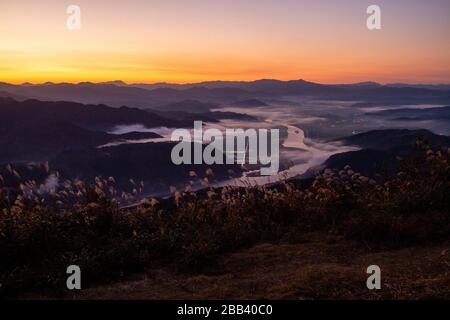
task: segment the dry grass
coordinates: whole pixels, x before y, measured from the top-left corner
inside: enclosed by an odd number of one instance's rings
[[[438,269],[439,263],[431,263],[413,251],[409,262],[399,249],[427,245],[434,249],[450,238],[450,152],[434,151],[427,149],[421,154],[405,161],[399,174],[386,180],[371,180],[347,168],[339,172],[326,169],[307,190],[298,189],[290,182],[281,180],[277,188],[260,187],[209,189],[202,193],[174,191],[174,198],[167,202],[151,200],[129,209],[119,209],[113,179],[98,178],[91,184],[83,182],[68,182],[44,197],[33,181],[23,182],[15,192],[5,187],[0,188],[0,272],[0,296],[13,297],[29,292],[57,295],[64,293],[67,265],[77,264],[82,268],[84,287],[123,280],[130,274],[141,273],[150,267],[163,272],[170,279],[187,274],[201,275],[224,274],[230,277],[218,280],[216,289],[210,285],[202,290],[201,297],[209,297],[246,297],[310,298],[357,297],[378,298],[362,290],[360,268],[370,262],[361,260],[372,252],[385,252],[387,271],[397,256],[388,257],[389,252],[399,254],[399,262],[403,267],[413,266],[417,258],[421,268],[419,273],[395,273],[394,279],[417,277],[415,288],[393,280],[386,298],[427,297],[420,286],[430,291],[429,296],[443,297],[440,287],[448,278],[428,277],[424,268],[429,264],[432,272]],[[275,243],[266,247],[257,247],[256,254],[247,259],[243,250],[262,243]],[[245,294],[231,285],[235,279],[241,279]],[[224,257],[233,252],[240,252],[237,260],[223,261]],[[249,269],[259,267],[252,275],[241,269],[247,265]],[[195,291],[186,283],[187,292],[195,298]],[[174,270],[160,269],[169,261]],[[301,265],[285,263],[291,258]],[[11,166],[9,174],[19,179]],[[201,277],[197,285],[209,283]],[[437,290],[430,288],[435,281]]]
[[[221,257],[214,267],[206,274],[190,275],[175,273],[170,267],[148,270],[137,279],[113,285],[84,290],[80,294],[64,297],[72,299],[439,299],[450,299],[450,244],[445,244],[429,247],[416,247],[386,252],[371,252],[356,243],[346,241],[334,244],[322,241],[297,244],[263,244]],[[380,291],[371,291],[366,288],[366,268],[374,263],[381,267],[383,286]]]

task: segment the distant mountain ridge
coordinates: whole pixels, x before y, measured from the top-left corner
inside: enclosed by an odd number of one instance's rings
[[[418,88],[435,90],[439,90],[446,91],[450,90],[450,84],[417,84],[397,83],[389,83],[391,84],[387,84],[387,86],[392,87],[403,87]]]
[[[75,84],[69,83],[51,83],[14,85],[6,83],[0,83],[0,91],[14,95],[43,100],[62,100],[93,104],[101,103],[117,107],[127,105],[142,108],[153,108],[158,105],[177,102],[183,100],[198,100],[202,102],[211,102],[218,103],[258,99],[265,97],[276,97],[294,95],[315,97],[338,100],[365,101],[383,103],[450,103],[450,88],[446,88],[446,85],[438,86],[428,85],[382,85],[375,82],[366,82],[351,84],[323,84],[300,80],[283,81],[271,79],[262,79],[254,81],[212,81],[189,84],[173,84],[167,83],[145,84],[127,84],[121,80],[99,83],[83,82]]]
[[[446,106],[444,107],[439,107],[419,109],[407,108],[393,109],[367,113],[367,115],[371,116],[375,116],[388,117],[392,120],[412,121],[435,120],[450,120],[450,106]]]
[[[142,108],[148,108],[157,106],[163,104],[172,103],[184,100],[197,100],[217,102],[239,100],[253,97],[253,94],[242,89],[225,87],[223,88],[216,88],[194,87],[183,90],[179,90],[171,88],[158,88],[151,90],[133,86],[126,86],[109,83],[96,83],[85,82],[76,84],[68,83],[50,83],[31,85],[13,85],[5,83],[0,83],[0,91],[16,96],[22,96],[31,99],[36,99],[44,101],[69,101],[87,104],[104,104],[115,107],[119,107],[124,105]]]

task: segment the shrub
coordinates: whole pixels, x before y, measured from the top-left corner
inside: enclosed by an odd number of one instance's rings
[[[45,194],[32,182],[24,182],[16,193],[4,187],[0,189],[0,280],[2,293],[7,296],[26,291],[65,288],[65,267],[75,263],[82,268],[84,286],[115,280],[131,272],[140,272],[150,264],[174,263],[184,271],[199,272],[212,264],[218,255],[264,241],[280,241],[287,238],[297,239],[299,235],[317,231],[343,236],[377,246],[394,247],[447,239],[450,234],[449,152],[426,150],[425,153],[403,161],[401,171],[394,177],[377,181],[364,177],[347,167],[343,170],[324,170],[307,189],[297,188],[294,183],[282,179],[276,188],[263,186],[242,188],[228,187],[196,193],[190,192],[176,193],[174,198],[166,201],[148,200],[127,208],[121,208],[122,201],[134,198],[131,194],[124,194],[119,198],[113,187],[113,179],[98,179],[92,184],[79,181],[68,181],[58,190]]]

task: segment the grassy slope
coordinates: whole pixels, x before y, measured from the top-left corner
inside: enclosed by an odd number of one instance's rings
[[[349,168],[340,171],[324,170],[307,190],[298,190],[291,183],[281,182],[279,188],[228,188],[208,191],[207,195],[188,194],[175,196],[172,207],[165,208],[151,201],[129,210],[120,210],[106,198],[100,186],[108,186],[106,181],[98,179],[95,190],[79,183],[68,186],[68,192],[82,193],[78,205],[66,210],[62,205],[43,205],[40,199],[32,201],[19,194],[12,207],[8,207],[7,189],[1,190],[4,198],[0,219],[0,253],[3,258],[0,271],[3,294],[7,297],[27,297],[26,292],[33,292],[32,297],[70,297],[65,289],[65,268],[71,264],[80,265],[83,271],[83,290],[73,298],[170,298],[287,298],[292,299],[329,298],[384,298],[388,299],[449,298],[450,246],[450,150],[427,150],[419,156],[404,160],[401,172],[387,180],[375,181],[354,172]],[[382,267],[384,288],[376,292],[368,291],[365,285],[367,267],[374,264]],[[62,192],[57,199],[64,199]]]
[[[424,299],[435,298],[450,299],[450,242],[438,245],[387,251],[373,251],[355,242],[326,240],[326,235],[315,234],[307,236],[311,240],[296,244],[262,244],[221,257],[216,264],[203,274],[190,275],[177,273],[170,267],[152,269],[127,281],[115,284],[84,290],[79,294],[66,296],[66,298],[85,299],[362,299]],[[366,268],[372,264],[378,264],[382,270],[382,290],[372,292],[366,288]]]

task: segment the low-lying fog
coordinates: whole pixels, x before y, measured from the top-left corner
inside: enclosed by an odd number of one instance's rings
[[[389,116],[389,112],[380,114],[380,111],[398,110],[407,109],[411,112],[444,107],[439,105],[371,106],[355,101],[322,101],[303,98],[299,99],[290,97],[280,101],[264,101],[269,105],[262,107],[242,107],[226,106],[212,110],[248,114],[258,119],[252,121],[234,120],[223,120],[218,123],[205,123],[204,128],[216,128],[224,132],[228,128],[240,128],[244,129],[253,128],[276,128],[280,129],[281,144],[280,149],[280,163],[285,165],[289,162],[289,169],[281,171],[281,175],[288,177],[304,174],[309,169],[320,165],[329,157],[334,154],[355,150],[355,147],[343,146],[331,140],[371,130],[395,128],[420,129],[424,128],[432,131],[437,134],[450,135],[450,127],[447,119],[421,119],[417,117],[414,121],[408,120],[395,120]],[[141,125],[120,126],[110,133],[121,134],[135,131],[142,132],[154,132],[164,137],[163,138],[122,141],[108,145],[128,143],[165,142],[170,141],[173,128],[146,128]],[[273,182],[278,177],[256,177],[252,176],[245,179],[258,184]],[[231,184],[242,184],[238,179],[221,182],[220,185]]]

